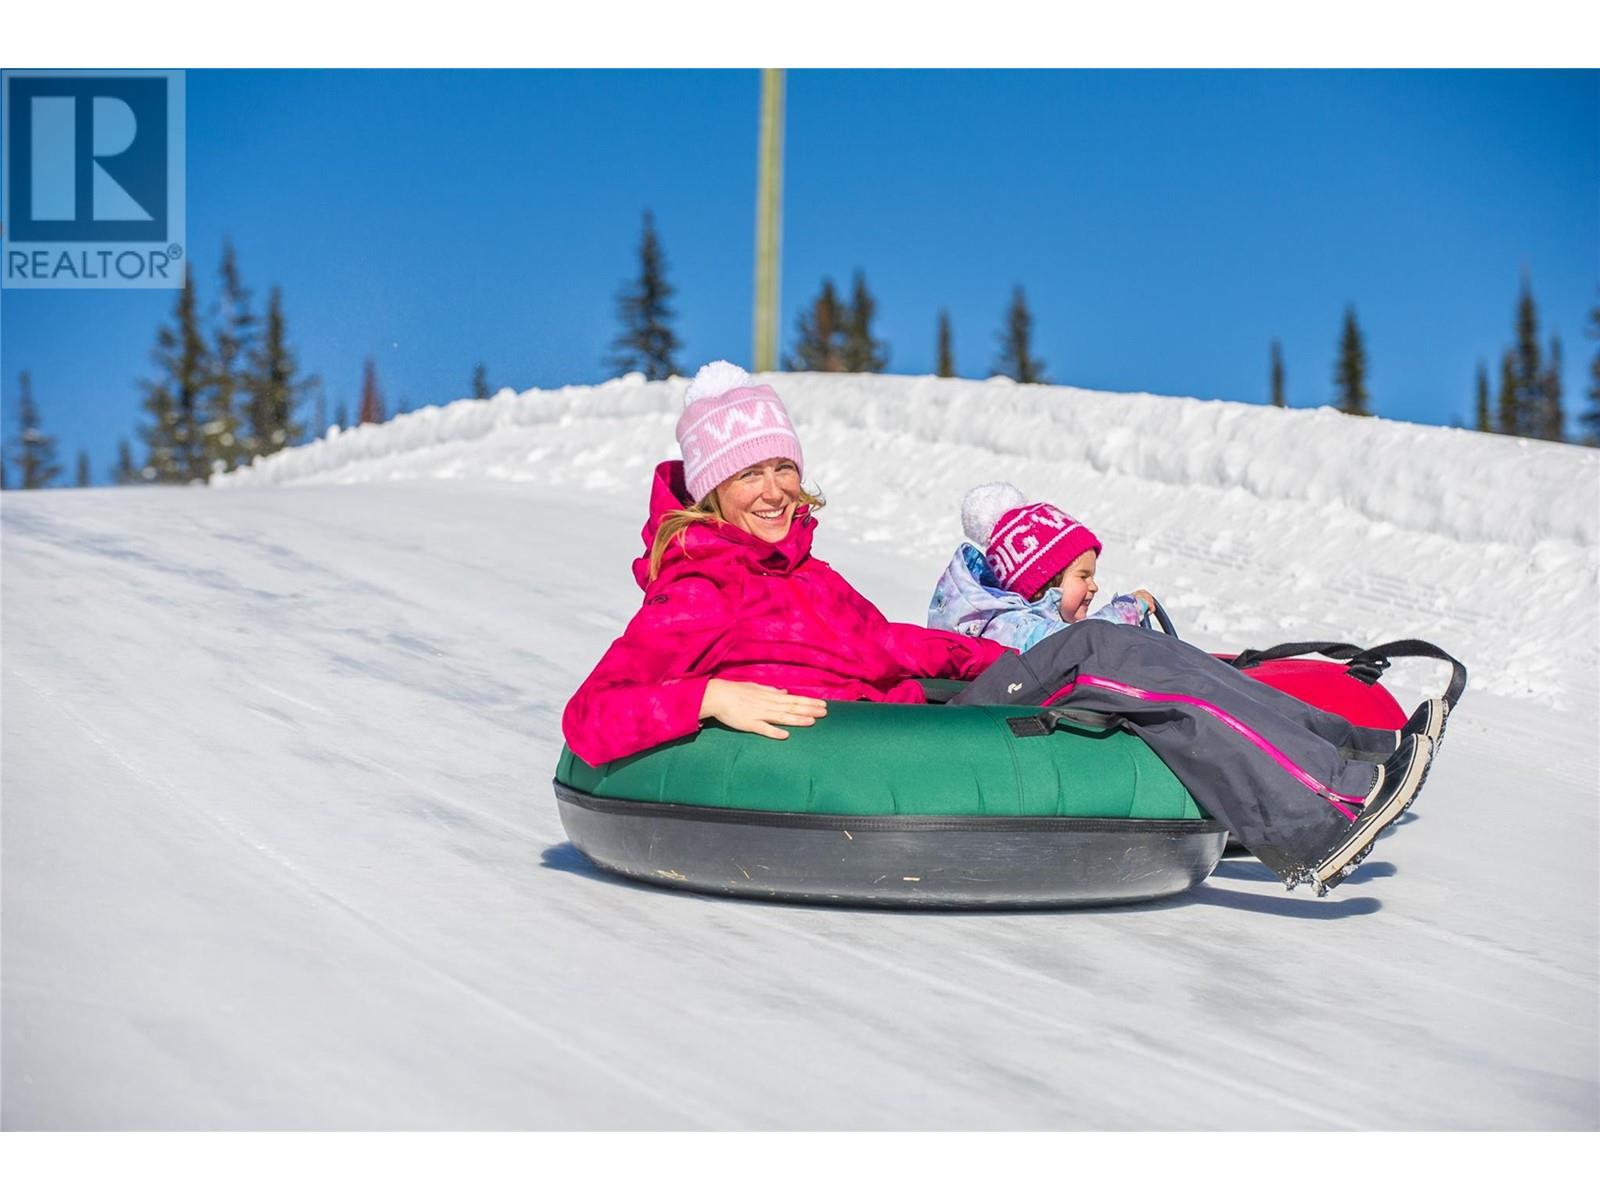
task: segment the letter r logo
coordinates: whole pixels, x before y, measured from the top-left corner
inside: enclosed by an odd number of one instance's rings
[[[9,239],[18,242],[163,242],[167,240],[167,81],[161,77],[77,76],[45,77],[11,76],[7,101]]]

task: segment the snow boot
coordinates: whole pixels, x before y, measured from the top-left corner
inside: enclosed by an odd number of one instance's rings
[[[1347,831],[1310,870],[1308,879],[1318,896],[1324,895],[1348,876],[1370,851],[1376,837],[1408,808],[1419,792],[1428,772],[1434,748],[1432,740],[1424,734],[1412,734],[1406,738],[1390,758],[1378,767],[1379,777],[1364,803],[1360,815]]]

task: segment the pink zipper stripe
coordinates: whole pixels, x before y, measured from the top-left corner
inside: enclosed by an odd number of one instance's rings
[[[1163,703],[1178,703],[1194,706],[1212,715],[1256,746],[1299,782],[1319,795],[1350,821],[1355,821],[1358,815],[1346,805],[1362,806],[1366,798],[1336,793],[1325,787],[1259,734],[1230,714],[1207,702],[1188,695],[1152,692],[1113,680],[1079,674],[1073,683],[1100,688],[1142,700]],[[1046,701],[1046,706],[1055,703],[1074,689],[1072,683]]]

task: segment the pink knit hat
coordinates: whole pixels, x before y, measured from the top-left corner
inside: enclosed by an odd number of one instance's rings
[[[1029,503],[1021,492],[1008,482],[981,485],[968,492],[962,503],[963,528],[972,542],[985,548],[985,558],[1004,588],[1030,598],[1086,551],[1101,552],[1102,544],[1089,529],[1056,507],[1045,502]]]
[[[773,457],[791,458],[803,473],[801,448],[783,401],[769,385],[757,385],[743,369],[724,360],[702,366],[686,391],[684,410],[677,423],[676,434],[682,454],[687,489],[696,504],[728,478],[752,465]]]

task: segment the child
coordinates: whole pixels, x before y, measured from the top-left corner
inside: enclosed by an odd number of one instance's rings
[[[936,586],[927,615],[930,628],[989,638],[1021,652],[1078,620],[1093,619],[1140,625],[1154,608],[1154,598],[1145,590],[1116,596],[1092,614],[1088,607],[1100,588],[1095,578],[1101,543],[1086,527],[1049,503],[1032,504],[1010,483],[989,483],[972,489],[962,501],[963,528],[971,542],[960,545]]]
[[[1154,603],[1146,592],[1121,597],[1089,614],[1100,542],[1084,525],[1048,503],[1031,503],[1008,483],[974,488],[963,501],[963,529],[983,550],[963,544],[942,576],[930,607],[929,626],[996,639],[1019,650],[996,661],[951,702],[960,705],[1071,705],[1108,716],[1149,744],[1207,812],[1225,825],[1290,887],[1305,881],[1320,895],[1344,879],[1369,851],[1376,837],[1406,810],[1422,786],[1447,712],[1441,699],[1424,701],[1401,732],[1363,728],[1274,690],[1189,644],[1138,625]]]

